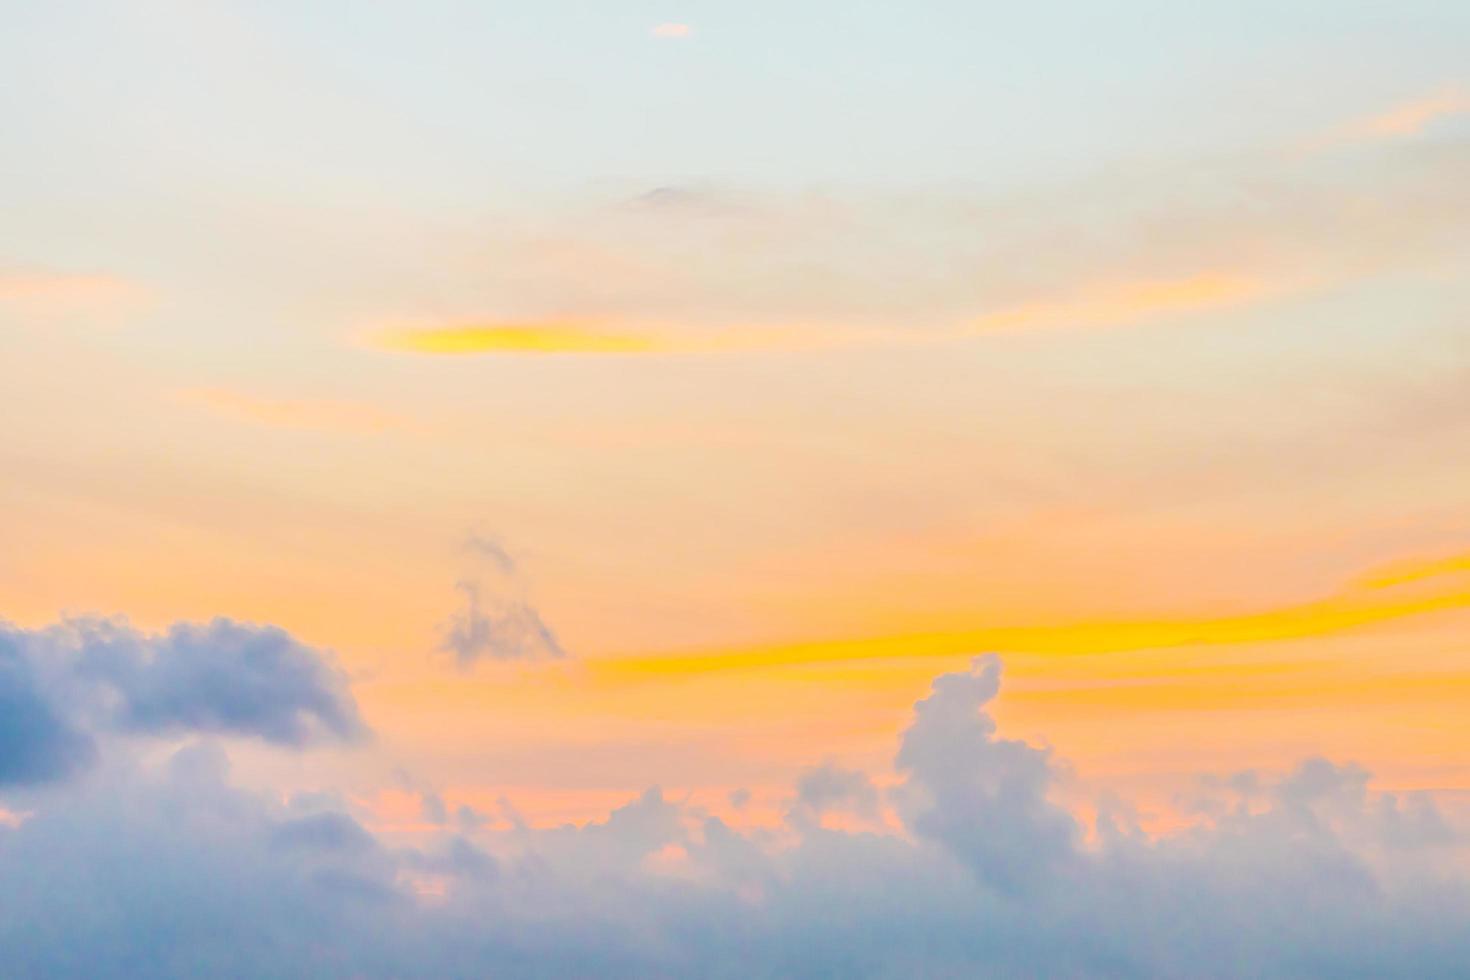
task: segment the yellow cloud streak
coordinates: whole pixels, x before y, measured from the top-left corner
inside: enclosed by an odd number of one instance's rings
[[[1170,647],[1230,645],[1299,639],[1335,634],[1383,622],[1470,607],[1470,589],[1439,594],[1388,599],[1350,594],[1263,612],[1226,617],[1165,619],[1150,621],[1104,621],[1054,625],[980,628],[969,630],[776,645],[745,650],[646,657],[613,658],[589,664],[589,668],[610,679],[648,677],[878,659],[936,657],[992,650],[1038,654],[1114,653]]]
[[[524,323],[520,324],[478,324],[397,329],[387,332],[380,337],[380,346],[392,350],[415,353],[451,355],[494,353],[527,354],[632,354],[673,350],[674,345],[652,334],[608,330],[571,323]]]
[[[1179,278],[1118,282],[1091,287],[1070,298],[1035,302],[991,313],[959,331],[846,330],[807,326],[683,330],[642,326],[606,326],[573,322],[485,323],[397,328],[379,332],[372,340],[377,348],[401,352],[446,355],[497,354],[616,354],[693,353],[813,350],[849,346],[943,343],[1008,329],[1032,329],[1120,325],[1164,315],[1225,307],[1255,299],[1271,291],[1261,279],[1232,273],[1203,273]]]
[[[1387,588],[1419,582],[1432,578],[1470,572],[1470,552],[1431,560],[1409,560],[1393,563],[1362,577],[1359,582],[1362,586],[1376,589]]]

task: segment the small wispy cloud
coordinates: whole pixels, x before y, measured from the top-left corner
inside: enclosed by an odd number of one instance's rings
[[[572,323],[550,322],[532,323],[480,323],[395,329],[379,334],[376,346],[389,350],[425,354],[513,353],[518,354],[615,354],[645,353],[666,349],[663,339],[649,334]]]
[[[1239,274],[1206,272],[1177,278],[1114,282],[1087,287],[1070,296],[1024,304],[984,315],[975,324],[975,332],[1019,329],[1123,325],[1164,315],[1197,312],[1231,306],[1257,298],[1267,291],[1267,284],[1256,278]]]
[[[86,313],[127,313],[146,305],[154,298],[151,290],[137,283],[113,275],[76,273],[31,269],[0,269],[0,306],[35,315],[70,315]]]
[[[465,550],[478,557],[487,559],[504,575],[514,575],[518,566],[501,540],[496,536],[477,533],[471,533],[464,542]]]
[[[657,25],[652,29],[651,33],[655,38],[670,39],[688,38],[694,31],[689,24],[674,22],[665,22]]]
[[[1361,120],[1349,127],[1346,133],[1364,138],[1380,137],[1385,138],[1417,134],[1441,118],[1470,112],[1470,92],[1457,89],[1450,89],[1396,106],[1387,111]]]
[[[1462,576],[1470,572],[1470,551],[1441,557],[1426,559],[1407,559],[1395,562],[1367,573],[1359,580],[1362,585],[1369,588],[1388,588],[1419,583],[1451,576]]]
[[[555,634],[532,605],[521,599],[487,596],[476,582],[464,581],[456,584],[464,600],[462,605],[442,627],[441,649],[453,654],[460,670],[468,670],[479,661],[532,661],[565,659],[567,654]]]
[[[440,355],[594,355],[695,354],[823,349],[866,339],[860,331],[831,329],[808,325],[779,326],[758,324],[746,326],[692,327],[661,323],[589,320],[581,322],[552,321],[538,322],[457,324],[389,329],[371,335],[368,344],[377,349],[406,353]]]
[[[565,659],[568,655],[555,633],[528,598],[526,585],[517,562],[498,536],[473,532],[463,541],[464,549],[481,565],[455,585],[463,600],[460,605],[440,627],[439,650],[453,654],[458,669],[466,672],[480,662],[544,661]],[[494,573],[488,577],[480,573],[488,570]]]
[[[174,396],[180,401],[225,418],[275,428],[324,431],[354,434],[376,434],[408,427],[403,419],[369,405],[356,402],[308,399],[274,399],[225,388],[192,388],[177,391]]]
[[[1418,135],[1440,120],[1470,112],[1470,92],[1461,87],[1450,87],[1406,101],[1382,111],[1356,118],[1309,139],[1300,148],[1300,152],[1309,154],[1344,145],[1379,142],[1406,138]]]

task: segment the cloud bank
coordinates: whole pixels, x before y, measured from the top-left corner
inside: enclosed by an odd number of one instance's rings
[[[1470,956],[1470,892],[1461,840],[1429,800],[1371,793],[1362,769],[1313,758],[1281,778],[1247,774],[1203,783],[1193,825],[1167,836],[1147,836],[1122,806],[1103,807],[1091,829],[1052,801],[1060,768],[1045,749],[999,737],[986,707],[999,691],[1001,663],[991,656],[937,679],[903,735],[895,766],[902,779],[883,800],[866,776],[824,764],[793,790],[791,815],[781,826],[741,829],[650,789],[603,819],[580,827],[529,828],[506,803],[490,826],[446,825],[412,848],[384,843],[348,807],[327,797],[262,798],[230,785],[226,753],[209,741],[191,744],[154,769],[126,765],[20,792],[30,818],[0,832],[0,939],[10,976],[549,977],[580,976],[1193,976],[1454,976]],[[813,812],[868,812],[887,803],[902,825],[882,832],[833,830],[809,818]],[[205,684],[180,684],[206,704],[216,697]],[[210,718],[216,709],[178,709],[173,716]],[[191,660],[208,629],[180,645]],[[44,745],[56,737],[43,723],[29,736]],[[7,733],[7,759],[19,743]]]

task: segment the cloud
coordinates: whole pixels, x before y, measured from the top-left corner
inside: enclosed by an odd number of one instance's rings
[[[1393,139],[1416,135],[1440,119],[1470,112],[1470,93],[1453,87],[1402,103],[1382,112],[1358,119],[1340,128],[1331,139],[1336,142]]]
[[[996,739],[994,721],[983,709],[999,692],[1000,662],[996,656],[976,658],[969,672],[943,675],[935,681],[931,695],[916,705],[914,722],[906,732],[896,761],[899,771],[908,774],[906,809],[908,825],[919,835],[936,841],[960,856],[986,882],[1012,893],[1053,872],[1073,854],[1078,831],[1070,815],[1046,799],[1055,777],[1048,752],[1022,742]]]
[[[449,815],[447,807],[442,798],[437,793],[424,793],[421,798],[421,814],[424,820],[437,826],[443,826],[449,822]]]
[[[1470,552],[1431,559],[1405,559],[1371,571],[1360,579],[1360,584],[1371,589],[1389,588],[1418,583],[1446,576],[1463,575],[1470,572]]]
[[[154,298],[151,290],[131,281],[111,275],[74,273],[40,269],[0,269],[0,310],[8,309],[34,316],[58,316],[92,314],[118,314],[132,312],[147,305]]]
[[[679,39],[686,38],[692,35],[693,31],[692,27],[688,24],[672,22],[665,22],[655,26],[651,32],[654,37],[664,39]]]
[[[465,546],[471,553],[489,560],[503,575],[514,575],[518,569],[516,563],[502,542],[497,537],[479,534],[472,534],[466,539]]]
[[[182,402],[199,407],[224,418],[280,429],[310,430],[373,435],[406,427],[402,419],[369,405],[354,402],[310,399],[274,399],[222,388],[193,388],[179,391],[176,396]]]
[[[507,324],[468,324],[432,327],[405,328],[384,332],[378,338],[377,345],[383,349],[411,353],[450,355],[498,353],[505,354],[629,354],[658,352],[669,349],[664,341],[655,336],[574,323],[544,322]]]
[[[277,628],[250,626],[219,618],[207,624],[177,624],[161,635],[143,634],[119,620],[69,619],[47,629],[32,631],[0,628],[0,650],[8,650],[10,690],[20,708],[34,700],[24,684],[27,671],[48,678],[49,700],[17,713],[15,725],[26,724],[33,738],[45,737],[74,762],[84,754],[82,744],[52,721],[66,716],[80,730],[166,737],[201,734],[256,738],[279,746],[298,748],[324,742],[354,742],[368,734],[343,674],[319,653]]]
[[[486,560],[494,570],[487,586],[485,577],[471,574],[456,584],[463,603],[441,627],[440,649],[453,654],[458,667],[465,671],[480,661],[535,661],[564,659],[567,654],[557,637],[528,599],[518,564],[507,548],[497,537],[474,533],[465,540],[465,548],[473,557]]]
[[[322,796],[285,799],[232,786],[226,754],[216,744],[193,744],[158,764],[110,758],[93,779],[57,782],[33,791],[30,819],[0,828],[0,935],[8,976],[403,976],[977,976],[1456,976],[1470,953],[1470,878],[1464,869],[1464,840],[1428,800],[1375,793],[1361,767],[1311,758],[1286,774],[1209,780],[1198,820],[1175,833],[1151,837],[1120,813],[1101,817],[1091,838],[1052,798],[1060,768],[1044,749],[1000,737],[988,710],[999,690],[1000,662],[983,656],[964,671],[942,675],[916,708],[897,755],[902,831],[861,833],[800,824],[738,829],[648,789],[600,820],[578,827],[444,828],[412,847],[384,844],[350,811]],[[828,766],[810,770],[796,794],[816,807],[865,795],[862,775]]]
[[[973,343],[976,337],[1040,330],[1125,329],[1137,323],[1167,323],[1225,309],[1233,314],[1309,295],[1322,297],[1393,270],[1453,268],[1465,199],[1463,146],[1414,144],[1370,162],[1283,153],[1278,146],[1236,156],[1114,168],[1070,182],[990,191],[956,186],[886,191],[802,190],[785,193],[708,183],[619,186],[553,213],[507,214],[499,237],[474,243],[478,256],[451,309],[429,318],[415,309],[385,310],[366,342],[375,348],[422,354],[641,356],[816,350],[851,347]],[[459,263],[468,245],[454,245],[442,264]]]
[[[499,661],[561,659],[567,655],[557,638],[535,609],[523,600],[482,596],[480,587],[474,582],[460,582],[457,587],[464,599],[462,608],[453,614],[443,628],[442,648],[452,653],[461,669],[467,669],[482,658]]]
[[[1110,620],[994,627],[919,634],[842,639],[707,652],[598,660],[590,667],[607,680],[633,680],[657,675],[673,676],[710,671],[911,657],[951,656],[986,647],[1029,653],[1113,653],[1185,646],[1223,646],[1336,635],[1387,622],[1470,608],[1470,587],[1451,576],[1465,570],[1464,558],[1456,556],[1435,562],[1394,564],[1323,598],[1251,612],[1220,616],[1184,616],[1146,620]],[[1399,590],[1392,586],[1452,577],[1451,584],[1441,589]]]
[[[714,329],[629,320],[600,323],[531,322],[508,325],[469,325],[394,329],[375,333],[370,342],[377,349],[398,352],[443,355],[678,355],[744,352],[774,352],[823,349],[875,342],[892,344],[903,339],[894,335],[858,330],[840,330],[801,324],[724,325]]]
[[[30,664],[14,637],[0,631],[0,786],[37,784],[66,777],[91,762],[96,754],[90,737],[67,724],[56,712],[38,687]]]
[[[861,771],[842,768],[831,763],[805,770],[800,776],[796,786],[796,815],[819,821],[824,814],[831,812],[847,812],[864,819],[876,819],[879,809],[879,794],[871,779]],[[732,803],[739,808],[743,803],[736,804],[732,793]]]
[[[1225,273],[1198,273],[1177,279],[1109,283],[1087,287],[1067,298],[1033,302],[983,315],[976,321],[974,330],[981,333],[1015,329],[1101,327],[1137,323],[1159,317],[1228,308],[1260,298],[1274,287],[1254,277]]]

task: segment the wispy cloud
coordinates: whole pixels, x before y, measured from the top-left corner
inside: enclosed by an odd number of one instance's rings
[[[1118,653],[1173,647],[1255,644],[1341,634],[1380,623],[1470,608],[1470,587],[1403,595],[1383,592],[1381,587],[1461,571],[1465,566],[1460,558],[1422,567],[1398,566],[1371,573],[1339,592],[1320,599],[1254,612],[1229,615],[988,627],[914,635],[871,637],[710,652],[603,660],[595,665],[607,678],[688,674],[709,671],[910,657],[941,657],[987,648],[1039,654]]]
[[[491,353],[540,354],[625,354],[654,352],[672,349],[672,344],[651,334],[564,322],[527,322],[523,323],[482,323],[402,328],[382,332],[376,339],[377,345],[384,349],[423,354],[468,354]]]
[[[1362,585],[1369,588],[1389,588],[1425,582],[1433,579],[1470,574],[1470,553],[1461,553],[1433,559],[1411,559],[1395,562],[1369,573],[1359,580]]]
[[[692,35],[693,29],[689,24],[674,22],[664,22],[655,26],[651,32],[654,37],[665,39],[677,39],[686,38]]]
[[[350,401],[270,398],[227,388],[191,388],[175,392],[178,400],[225,418],[276,428],[325,431],[352,434],[378,434],[391,430],[409,428],[402,418],[369,405]]]
[[[488,581],[476,571],[456,584],[463,600],[461,605],[440,628],[441,636],[440,649],[453,655],[460,670],[468,670],[481,661],[535,661],[564,659],[568,654],[554,632],[528,598],[526,584],[514,557],[497,537],[472,533],[465,541],[466,552],[487,562],[494,574]]]
[[[32,269],[0,269],[0,307],[36,315],[67,315],[89,313],[126,313],[145,306],[154,298],[151,290],[138,283],[112,275],[73,273]]]
[[[1107,283],[1086,287],[1069,297],[1024,304],[985,315],[976,322],[975,329],[980,332],[1014,329],[1033,329],[1059,327],[1109,326],[1133,323],[1165,315],[1196,312],[1233,306],[1259,298],[1271,290],[1271,285],[1254,276],[1207,272],[1179,278]]]
[[[1384,112],[1364,118],[1348,126],[1344,131],[1344,135],[1362,138],[1389,138],[1416,134],[1441,118],[1470,112],[1470,94],[1460,89],[1450,89],[1403,103]]]
[[[581,322],[558,321],[454,325],[396,328],[371,335],[369,345],[381,350],[432,355],[604,355],[691,354],[745,351],[749,352],[822,349],[875,339],[894,339],[888,334],[803,325],[731,327],[683,326],[618,321],[603,323],[592,320]]]
[[[1347,144],[1387,141],[1415,136],[1440,120],[1470,112],[1470,93],[1460,87],[1450,87],[1403,102],[1384,110],[1356,118],[1308,139],[1301,148],[1301,152],[1312,153]]]
[[[1446,262],[1464,189],[1462,151],[1454,146],[1443,152],[1405,151],[1365,175],[1355,171],[1324,181],[1308,160],[1285,164],[1276,148],[1223,174],[1210,160],[1100,177],[1006,196],[948,190],[877,194],[804,193],[784,195],[706,185],[662,184],[550,218],[531,233],[495,239],[492,265],[474,265],[476,278],[447,310],[429,317],[414,309],[383,310],[371,347],[424,354],[649,354],[758,351],[946,343],[980,334],[1111,327],[1214,310],[1244,310],[1309,290],[1322,294],[1385,271]],[[1457,108],[1459,100],[1445,95],[1391,114],[1354,131],[1402,131]]]
[[[717,327],[559,322],[500,324],[474,324],[401,328],[378,332],[372,342],[381,350],[446,355],[487,354],[656,354],[816,350],[861,346],[904,346],[951,342],[983,334],[1007,331],[1124,326],[1167,315],[1201,312],[1246,304],[1286,288],[1257,276],[1224,272],[1203,272],[1179,277],[1085,284],[1056,298],[1039,299],[983,314],[967,326],[951,329],[908,330],[892,328],[828,325]]]

